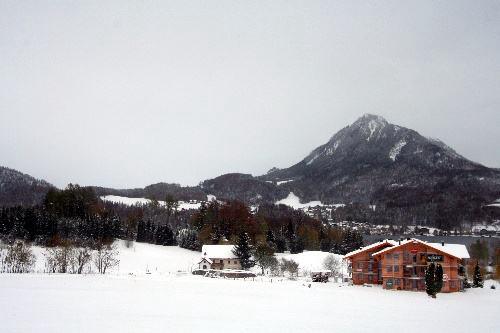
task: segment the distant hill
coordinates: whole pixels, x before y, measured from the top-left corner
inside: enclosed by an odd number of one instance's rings
[[[345,127],[333,135],[328,142],[316,148],[302,160],[290,167],[281,169],[273,168],[267,174],[255,177],[249,174],[231,173],[204,181],[198,186],[184,187],[177,184],[160,183],[133,189],[118,189],[94,187],[98,195],[115,195],[128,197],[164,199],[168,193],[179,200],[205,200],[207,194],[215,195],[219,199],[237,199],[251,205],[276,202],[287,197],[292,191],[302,202],[319,201],[325,204],[336,203],[370,205],[378,208],[373,219],[385,222],[423,219],[439,225],[446,223],[456,225],[464,221],[473,221],[484,218],[491,219],[493,215],[483,214],[483,208],[500,198],[500,170],[487,167],[467,159],[439,140],[424,137],[414,130],[393,124],[379,116],[366,114],[350,125]],[[0,197],[2,205],[25,204],[31,205],[38,202],[52,185],[11,169],[2,168],[0,180]]]
[[[193,199],[196,200],[206,200],[206,195],[199,186],[191,187],[188,186],[184,187],[178,184],[158,183],[144,187],[146,188],[122,189],[118,189],[99,187],[93,187],[95,191],[99,196],[106,195],[114,195],[135,198],[146,198],[160,200],[165,200],[166,196],[170,195],[179,200],[188,201]]]
[[[48,189],[55,187],[46,181],[37,179],[31,176],[12,169],[0,166],[0,205],[5,207],[22,205],[23,206],[30,206],[38,204],[42,202]]]

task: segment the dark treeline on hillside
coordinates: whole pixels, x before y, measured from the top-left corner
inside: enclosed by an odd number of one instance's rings
[[[243,202],[235,201],[222,202],[214,201],[202,204],[199,210],[179,210],[177,202],[172,196],[166,196],[164,206],[153,200],[151,204],[140,206],[129,206],[101,201],[92,188],[69,184],[65,190],[50,189],[42,204],[34,207],[8,207],[0,208],[0,236],[7,240],[22,239],[42,245],[50,246],[57,245],[63,240],[69,240],[77,242],[92,241],[110,242],[116,238],[163,245],[175,245],[194,250],[200,250],[202,244],[215,244],[236,243],[241,234],[247,234],[253,245],[264,244],[276,252],[288,251],[298,253],[304,250],[316,250],[345,253],[362,246],[362,236],[358,232],[329,227],[299,211],[283,205],[261,205],[254,213]]]
[[[277,252],[289,251],[293,253],[298,253],[304,250],[319,250],[328,252],[345,253],[362,246],[362,235],[356,231],[346,230],[324,226],[321,222],[308,216],[301,211],[296,210],[284,205],[261,205],[253,215],[248,206],[238,201],[232,201],[222,204],[216,201],[212,201],[206,205],[202,205],[199,211],[195,213],[191,221],[191,226],[198,234],[198,241],[203,244],[213,244],[236,243],[242,233],[248,234],[253,244],[267,244]]]

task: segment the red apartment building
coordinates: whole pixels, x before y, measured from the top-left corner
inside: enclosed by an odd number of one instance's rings
[[[425,291],[425,272],[429,262],[439,263],[443,268],[443,285],[442,292],[452,292],[462,290],[464,276],[460,274],[460,266],[465,264],[465,260],[469,258],[469,254],[465,246],[460,244],[429,243],[416,239],[407,239],[402,241],[384,240],[346,254],[344,259],[348,261],[352,277],[353,284],[381,284],[386,289],[421,291]]]

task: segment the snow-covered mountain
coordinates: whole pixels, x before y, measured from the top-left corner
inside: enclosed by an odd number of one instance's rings
[[[471,186],[471,191],[498,190],[500,182],[500,172],[470,161],[459,154],[439,140],[426,138],[413,130],[389,123],[380,116],[366,114],[353,123],[334,134],[328,142],[315,149],[301,161],[289,168],[274,170],[259,178],[276,183],[285,182],[280,187],[289,189],[305,201],[320,200],[324,202],[372,202],[381,199],[380,195],[388,191],[406,189],[410,190],[423,189],[432,192],[440,192],[442,187]]]
[[[398,215],[405,214],[408,218],[428,218],[458,221],[462,219],[473,220],[480,215],[482,207],[500,198],[500,170],[486,167],[465,158],[439,140],[424,137],[414,130],[393,124],[379,116],[366,114],[353,123],[337,132],[324,144],[315,149],[303,159],[291,167],[281,169],[273,168],[267,174],[256,177],[248,174],[232,173],[203,181],[199,186],[185,187],[175,184],[160,183],[137,189],[114,189],[94,187],[99,196],[112,195],[136,198],[155,198],[162,201],[167,194],[184,201],[205,199],[207,194],[214,195],[220,200],[237,199],[251,205],[266,203],[286,202],[293,192],[294,201],[300,200],[299,205],[311,202],[320,202],[324,204],[358,203],[376,205],[378,213],[385,208],[396,210]],[[2,202],[12,203],[11,199],[6,200],[6,193],[10,191],[9,198],[17,198],[17,202],[26,202],[31,204],[40,198],[51,185],[10,169],[2,168],[0,194],[4,198]],[[395,211],[387,212],[385,218],[391,218]]]

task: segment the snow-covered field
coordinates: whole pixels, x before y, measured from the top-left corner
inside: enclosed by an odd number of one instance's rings
[[[500,318],[497,313],[500,306],[500,285],[495,289],[471,289],[464,293],[439,294],[437,299],[431,299],[423,293],[386,291],[378,287],[363,287],[332,283],[322,284],[310,283],[306,277],[295,281],[279,278],[260,278],[241,280],[215,279],[192,275],[187,272],[199,259],[200,253],[178,248],[135,243],[129,248],[120,240],[120,266],[104,276],[96,274],[77,275],[65,274],[0,274],[0,332],[189,332],[194,331],[217,332],[233,331],[238,332],[309,332],[373,332],[400,329],[406,332],[437,331],[472,332],[481,331],[500,332]],[[312,251],[294,255],[282,254],[277,256],[295,259],[305,271],[320,269],[326,253]],[[40,262],[37,267],[43,269],[42,248],[34,248]]]
[[[129,276],[67,275],[5,274],[0,276],[0,316],[2,332],[225,332],[377,332],[399,330],[406,332],[498,332],[500,328],[500,319],[498,312],[500,301],[498,290],[484,289],[469,290],[465,293],[439,294],[437,299],[431,299],[422,293],[385,291],[377,287],[342,286],[334,283],[309,285],[301,281],[265,282],[260,281],[211,279],[198,276]]]

